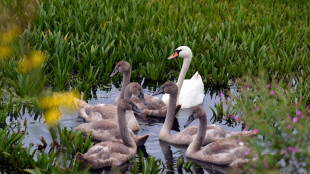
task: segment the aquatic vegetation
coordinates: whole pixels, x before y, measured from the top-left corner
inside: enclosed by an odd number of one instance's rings
[[[42,69],[47,56],[41,51],[29,51],[33,50],[27,46],[22,39],[17,39],[25,29],[25,23],[28,28],[36,12],[37,1],[28,0],[21,2],[4,0],[0,2],[0,17],[1,21],[0,40],[0,78],[1,76],[0,91],[0,141],[2,142],[0,146],[0,161],[4,167],[4,173],[7,167],[9,173],[12,167],[14,172],[43,173],[77,173],[80,169],[80,163],[75,161],[75,156],[76,152],[85,152],[93,145],[91,136],[83,136],[81,132],[74,132],[58,128],[60,139],[60,143],[57,142],[57,136],[52,136],[54,140],[48,153],[43,150],[47,144],[42,136],[41,141],[44,143],[43,148],[34,149],[33,143],[24,148],[23,141],[28,132],[27,127],[27,119],[24,120],[23,130],[20,121],[15,122],[14,117],[19,116],[21,111],[25,115],[25,106],[29,106],[36,108],[38,104],[45,111],[46,119],[50,126],[54,126],[60,116],[58,108],[63,105],[72,110],[73,106],[73,97],[77,97],[74,92],[62,93],[56,93],[53,95],[39,99],[47,93],[49,93],[45,86],[45,78]],[[11,123],[6,123],[7,117],[11,117]],[[31,113],[32,109],[27,108],[28,112]],[[64,155],[59,155],[62,151]],[[35,117],[38,117],[36,112]]]
[[[80,170],[80,163],[75,161],[75,156],[76,152],[80,152],[84,153],[93,145],[91,137],[87,136],[83,136],[81,132],[76,133],[72,131],[62,130],[58,127],[60,138],[61,149],[56,149],[54,152],[53,150],[48,153],[44,151],[40,152],[33,149],[33,145],[31,145],[27,148],[23,147],[23,139],[25,138],[25,134],[26,130],[17,133],[9,131],[10,125],[7,125],[4,129],[0,128],[0,141],[3,142],[0,146],[0,161],[5,165],[14,166],[15,170],[22,172],[23,171],[31,173],[46,173],[55,172],[57,173],[62,172],[66,172],[75,173]],[[59,156],[59,150],[64,149],[64,157]],[[66,166],[68,161],[70,163]]]
[[[92,142],[93,139],[91,135],[86,136],[80,131],[76,132],[72,131],[68,131],[67,128],[65,128],[61,129],[59,125],[57,125],[57,128],[59,136],[60,143],[59,144],[63,145],[65,152],[74,156],[78,152],[84,153],[88,151],[88,149],[94,145],[94,142]]]
[[[279,77],[295,76],[305,76],[310,73],[308,69],[309,43],[308,39],[309,33],[309,28],[307,24],[309,4],[298,1],[256,1],[251,3],[244,1],[222,1],[216,2],[211,0],[204,2],[183,0],[178,3],[171,1],[112,1],[100,0],[89,3],[81,0],[75,1],[48,1],[42,0],[38,8],[38,18],[25,35],[35,49],[45,51],[48,58],[44,68],[49,84],[58,90],[67,88],[71,85],[80,85],[79,90],[89,90],[100,83],[109,81],[108,76],[116,62],[125,59],[134,67],[133,77],[142,76],[149,80],[164,81],[170,78],[175,78],[181,66],[181,60],[168,62],[167,58],[176,46],[187,45],[192,48],[194,55],[192,67],[186,78],[190,78],[197,69],[200,73],[206,84],[211,85],[226,86],[230,80],[244,75],[248,72],[255,74],[261,69],[265,69],[269,75],[276,73]]]
[[[184,162],[184,159],[180,157],[179,156],[177,163],[177,167],[178,171],[182,171],[182,167],[183,168],[188,172],[191,171],[191,168],[194,163],[192,161],[188,161]]]
[[[217,123],[227,124],[229,126],[236,126],[238,123],[239,125],[239,117],[235,116],[237,113],[236,111],[232,109],[232,103],[226,101],[229,101],[226,99],[223,101],[222,99],[223,95],[218,103],[215,103],[214,108],[210,106],[209,107],[211,110],[213,114],[212,118],[211,119],[212,123],[219,122]],[[227,121],[224,123],[223,122],[223,121]]]
[[[163,165],[160,159],[155,159],[155,157],[149,156],[145,159],[143,154],[141,150],[139,148],[139,157],[137,162],[135,157],[134,159],[133,157],[133,166],[131,166],[130,171],[134,174],[141,174],[139,173],[146,174],[154,174],[163,173],[165,168],[160,166]]]
[[[274,78],[271,83],[268,83],[264,74],[257,77],[247,77],[244,81],[240,81],[241,89],[239,94],[234,97],[236,102],[233,107],[236,112],[237,110],[241,120],[251,129],[256,129],[262,137],[259,137],[248,140],[257,156],[258,159],[247,169],[250,170],[254,170],[259,173],[260,173],[266,170],[275,171],[279,171],[291,173],[306,173],[310,171],[309,150],[309,134],[310,126],[309,122],[310,116],[310,110],[303,97],[298,97],[298,93],[294,87],[288,82]]]
[[[34,153],[30,153],[31,147],[30,145],[27,149],[22,147],[22,141],[24,138],[25,134],[21,132],[15,133],[11,133],[10,129],[9,131],[10,126],[6,126],[4,129],[0,128],[0,139],[2,143],[1,142],[0,149],[0,159],[1,163],[8,164],[13,164],[17,169],[22,170],[25,168],[27,168],[33,164],[33,161],[27,159],[33,159]]]

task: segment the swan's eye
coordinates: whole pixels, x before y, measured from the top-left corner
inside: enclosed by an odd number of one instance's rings
[[[178,54],[183,50],[179,49],[181,50],[176,50],[174,51],[178,53]]]

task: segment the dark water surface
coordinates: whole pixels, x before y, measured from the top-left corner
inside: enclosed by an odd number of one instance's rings
[[[179,157],[183,158],[186,161],[192,161],[186,158],[185,155],[186,147],[174,147],[167,143],[161,142],[158,139],[159,132],[163,124],[164,119],[151,118],[143,119],[136,117],[140,124],[140,130],[135,133],[139,135],[151,134],[145,145],[145,150],[148,155],[152,155],[157,159],[161,159],[167,168],[171,168],[170,173],[188,173],[185,171],[177,171],[176,166]],[[39,138],[44,137],[48,145],[51,143],[52,139],[47,125],[43,124],[44,118],[35,120],[33,117],[26,113],[20,120],[21,124],[26,118],[28,122],[28,133],[24,141],[25,146],[27,146],[31,143],[35,144],[42,144]],[[108,91],[98,90],[92,95],[96,98],[90,98],[87,102],[93,105],[101,103],[108,103],[113,104],[115,99],[121,90],[114,86]],[[61,109],[63,115],[59,126],[68,128],[69,130],[84,122],[81,119],[77,118],[77,111],[73,112],[69,112]],[[192,168],[192,173],[226,173],[227,168],[210,164],[195,162]],[[211,95],[207,93],[204,100],[203,105],[208,117],[208,123],[213,123],[210,121],[213,114],[209,106],[214,108],[214,104],[220,101],[220,97],[215,94]],[[190,109],[183,109],[178,113],[178,117],[176,120],[175,129],[183,130],[185,122],[190,114]],[[234,128],[217,123],[214,124],[221,125],[226,131],[241,131],[241,126],[234,127]],[[145,94],[152,94],[155,88],[150,87],[144,90]],[[191,125],[198,124],[199,120],[195,120]],[[7,123],[11,122],[8,116]],[[203,166],[198,168],[197,165]],[[161,98],[161,95],[157,96]],[[172,131],[173,133],[177,131]]]

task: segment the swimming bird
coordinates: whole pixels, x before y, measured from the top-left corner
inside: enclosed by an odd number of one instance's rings
[[[135,104],[129,99],[121,99],[117,106],[117,114],[118,118],[119,130],[122,142],[116,141],[107,141],[99,143],[90,148],[87,153],[83,154],[81,153],[77,153],[76,157],[78,161],[82,161],[84,165],[89,166],[93,169],[97,169],[110,166],[118,166],[126,162],[136,154],[137,147],[134,141],[130,135],[129,130],[127,126],[125,114],[126,110],[133,110],[137,112],[141,112]]]
[[[92,135],[94,140],[101,141],[101,142],[106,141],[115,141],[122,142],[121,135],[119,129],[118,119],[106,119],[104,120],[96,121],[94,122],[84,123],[74,128],[75,131],[82,131],[85,135],[88,134]],[[141,136],[136,136],[130,128],[128,129],[130,135],[133,139],[137,146],[141,146],[144,145],[149,136],[149,134],[148,134]]]
[[[232,167],[240,167],[248,162],[247,156],[251,153],[251,148],[247,147],[245,143],[230,139],[223,139],[215,141],[203,146],[203,140],[206,138],[207,120],[206,114],[204,110],[201,106],[197,106],[192,109],[191,115],[188,120],[185,126],[187,126],[195,119],[199,119],[200,123],[199,124],[199,129],[197,135],[188,147],[186,151],[186,156],[193,159],[201,161],[220,165],[224,165]]]
[[[171,59],[179,57],[183,58],[183,63],[181,71],[178,78],[177,84],[179,91],[178,96],[177,105],[181,105],[182,109],[186,108],[190,108],[194,106],[196,106],[202,103],[203,103],[204,97],[205,96],[204,91],[204,85],[201,77],[199,73],[197,72],[193,75],[191,79],[185,79],[186,74],[189,68],[190,64],[192,60],[193,54],[191,50],[188,46],[181,46],[174,50],[174,53],[167,59]],[[162,99],[167,106],[169,101],[169,96],[170,95],[167,94],[163,95]]]

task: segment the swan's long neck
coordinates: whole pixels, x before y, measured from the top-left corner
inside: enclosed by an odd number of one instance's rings
[[[132,95],[132,92],[128,89],[126,89],[124,93],[124,98],[126,99],[130,99]]]
[[[196,137],[193,141],[189,146],[188,149],[190,152],[191,153],[193,153],[199,150],[203,144],[204,139],[205,139],[207,123],[206,120],[206,116],[204,113],[204,116],[200,117],[199,120],[200,121],[198,133]]]
[[[121,137],[125,146],[129,147],[133,147],[135,146],[135,142],[134,141],[130,135],[128,130],[127,121],[125,116],[126,110],[123,109],[119,107],[117,107],[117,113],[119,126]]]
[[[130,82],[131,70],[128,71],[123,73],[123,79],[122,88],[120,94],[120,98],[118,99],[124,99],[124,96],[125,90],[127,86]]]
[[[186,57],[185,59],[184,57],[182,68],[178,78],[177,85],[179,90],[178,95],[178,97],[181,90],[183,83],[184,80],[187,72],[189,68],[190,64],[192,60],[192,57]]]
[[[168,106],[167,113],[165,120],[165,121],[160,132],[160,137],[166,135],[170,135],[170,131],[173,125],[174,121],[176,107],[177,97],[178,92],[177,90],[174,94],[170,94],[169,102]]]

